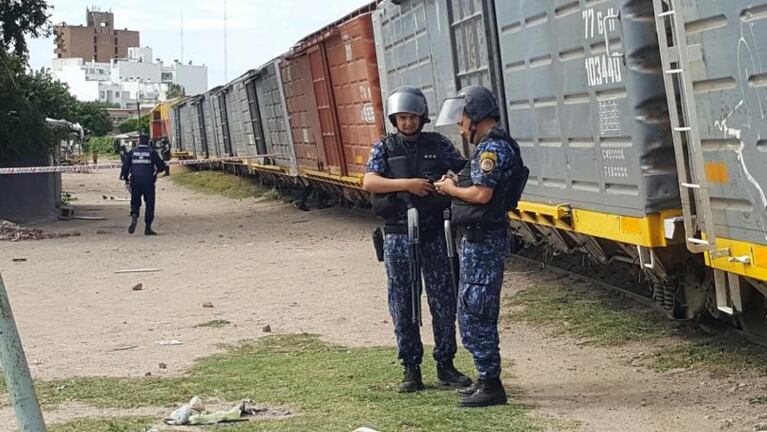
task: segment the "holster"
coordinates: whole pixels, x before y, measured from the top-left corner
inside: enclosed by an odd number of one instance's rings
[[[378,262],[384,262],[384,237],[381,228],[376,228],[373,232],[372,236],[376,255]]]

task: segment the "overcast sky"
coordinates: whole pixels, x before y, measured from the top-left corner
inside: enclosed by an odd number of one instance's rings
[[[115,14],[115,27],[140,31],[140,44],[154,49],[154,56],[169,64],[175,59],[181,60],[181,26],[183,10],[183,61],[208,65],[208,83],[210,88],[225,83],[248,70],[261,65],[289,49],[297,40],[371,1],[367,0],[226,0],[228,68],[225,80],[224,55],[224,0],[87,0],[49,0],[54,7],[51,22],[56,23],[65,22],[70,25],[85,25],[86,8],[96,7],[103,11],[110,10]],[[35,69],[50,67],[54,49],[53,38],[29,40],[30,54],[30,66]]]

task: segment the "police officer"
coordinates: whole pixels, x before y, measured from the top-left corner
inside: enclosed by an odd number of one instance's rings
[[[432,183],[450,171],[459,172],[466,163],[449,140],[439,134],[421,131],[425,124],[429,122],[427,101],[421,90],[413,87],[402,87],[394,90],[387,100],[388,118],[398,131],[372,146],[362,189],[372,193],[373,212],[383,218],[385,235],[383,253],[388,279],[388,303],[395,330],[400,359],[404,367],[404,378],[399,387],[399,392],[412,392],[424,389],[420,367],[423,354],[419,325],[413,317],[409,244],[407,232],[407,201],[416,206],[419,210],[423,281],[431,314],[436,347],[433,354],[437,364],[438,381],[443,387],[462,388],[470,385],[472,380],[454,368],[453,361],[456,351],[455,325],[456,313],[455,289],[450,280],[450,262],[447,256],[445,238],[440,232],[443,210],[451,204],[435,191]],[[395,159],[405,162],[405,169],[409,175],[395,175]]]
[[[526,181],[527,175],[517,143],[498,124],[500,112],[496,98],[489,89],[479,86],[470,86],[460,91],[457,97],[446,100],[436,125],[458,125],[462,136],[477,147],[469,163],[458,175],[458,181],[447,176],[434,185],[439,192],[453,198],[453,224],[457,226],[462,237],[459,249],[460,263],[460,280],[458,304],[458,318],[463,344],[472,353],[479,378],[470,388],[459,390],[461,407],[480,407],[504,404],[508,401],[501,380],[501,363],[497,325],[505,258],[509,249],[506,214],[510,207],[514,208]]]
[[[165,164],[157,153],[149,144],[149,136],[142,133],[139,138],[139,145],[128,152],[122,166],[120,179],[125,181],[131,192],[131,216],[132,220],[128,230],[131,235],[135,232],[140,210],[142,196],[146,204],[145,217],[145,235],[157,235],[151,227],[154,218],[155,202],[155,184],[157,173],[165,171]]]
[[[164,172],[166,177],[170,175],[170,165],[166,162],[169,162],[171,158],[171,147],[168,138],[162,138],[159,142],[159,149],[162,159],[166,163]]]

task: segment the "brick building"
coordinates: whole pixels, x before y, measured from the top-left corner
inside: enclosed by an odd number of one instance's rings
[[[114,13],[86,9],[86,26],[81,25],[73,26],[64,23],[54,26],[55,44],[55,50],[56,58],[81,58],[85,61],[108,63],[112,59],[128,57],[128,47],[140,47],[140,39],[139,32],[125,29],[120,31],[114,28]]]

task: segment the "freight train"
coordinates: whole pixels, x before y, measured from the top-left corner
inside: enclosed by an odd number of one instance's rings
[[[425,91],[433,117],[444,99],[466,85],[480,84],[492,89],[503,103],[502,121],[519,143],[531,174],[523,200],[509,216],[511,229],[523,244],[544,246],[554,255],[581,254],[600,264],[622,263],[626,270],[640,276],[642,290],[671,315],[685,319],[707,314],[733,318],[751,335],[767,340],[767,194],[767,0],[530,0],[384,0],[367,5],[303,38],[288,52],[222,86],[173,103],[165,112],[168,135],[175,151],[199,158],[238,157],[242,169],[282,182],[317,187],[357,202],[368,199],[360,187],[370,146],[392,127],[384,121],[383,102],[398,85],[414,85]],[[452,130],[443,131],[465,155],[472,151]]]

